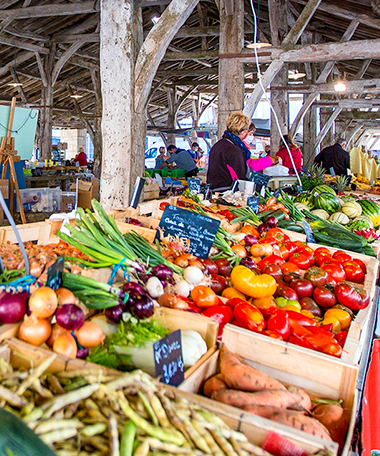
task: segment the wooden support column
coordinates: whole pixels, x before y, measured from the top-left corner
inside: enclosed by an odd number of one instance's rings
[[[314,163],[315,153],[314,147],[316,140],[316,109],[312,108],[307,111],[304,117],[303,122],[303,166],[310,167]],[[304,98],[308,98],[309,94],[305,94]]]
[[[94,127],[94,138],[92,139],[94,147],[94,159],[93,174],[99,178],[101,174],[102,152],[102,132],[101,128],[102,110],[102,97],[101,92],[100,77],[99,72],[91,69],[91,75],[92,81],[95,91],[95,116]]]
[[[226,121],[230,114],[235,111],[240,111],[243,109],[244,91],[244,70],[242,62],[236,59],[219,59],[219,82],[218,133],[220,139],[226,128]],[[235,0],[233,14],[228,15],[230,2],[229,0],[220,0],[220,33],[219,50],[220,54],[233,54],[240,53],[243,46],[244,32],[244,4],[243,0]]]
[[[51,158],[52,136],[52,119],[53,97],[53,87],[52,74],[54,66],[56,46],[53,42],[50,47],[50,51],[48,55],[45,55],[44,60],[43,72],[44,72],[46,83],[42,85],[41,98],[41,102],[42,108],[40,112],[40,159],[45,160]]]
[[[167,129],[175,129],[176,119],[175,103],[176,99],[176,89],[172,91],[167,91],[168,107],[167,125]],[[172,145],[173,143],[175,146],[175,137],[174,133],[168,133],[167,135],[167,139],[168,145]]]
[[[101,183],[101,202],[104,208],[128,207],[131,191],[138,177],[144,174],[144,155],[146,131],[147,104],[153,80],[159,65],[172,39],[189,16],[199,0],[172,0],[161,16],[160,21],[152,28],[143,42],[141,0],[102,0],[101,5],[100,54],[101,82],[103,99],[103,116],[102,120],[103,148]]]

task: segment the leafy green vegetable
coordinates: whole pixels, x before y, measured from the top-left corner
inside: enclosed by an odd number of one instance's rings
[[[125,355],[116,352],[115,347],[125,346],[126,347],[142,347],[148,342],[155,342],[168,334],[169,330],[164,327],[158,320],[153,319],[139,320],[132,317],[127,321],[121,322],[118,328],[118,332],[108,335],[103,345],[99,345],[87,359],[88,361],[105,366],[109,368],[125,371],[134,369],[132,362],[132,355]]]

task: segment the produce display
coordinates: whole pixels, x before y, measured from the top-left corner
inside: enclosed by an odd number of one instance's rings
[[[220,402],[237,407],[247,412],[293,427],[326,440],[333,440],[338,442],[342,451],[351,415],[341,402],[311,396],[301,388],[293,386],[287,387],[277,380],[254,368],[236,355],[230,352],[226,347],[222,346],[219,359],[221,372],[207,379],[203,386],[204,395]]]
[[[73,456],[101,455],[146,456],[150,454],[184,454],[200,456],[204,454],[229,455],[243,454],[269,456],[265,451],[249,442],[245,435],[229,428],[218,416],[196,404],[192,404],[185,397],[175,395],[158,384],[154,383],[148,375],[138,371],[120,376],[111,371],[105,373],[95,369],[87,369],[59,372],[55,374],[46,372],[54,359],[55,354],[41,363],[36,369],[15,371],[1,357],[0,404],[8,409],[0,408],[0,450],[2,454],[46,455]],[[266,446],[276,449],[279,435],[266,440]],[[308,453],[289,442],[293,449],[298,449],[304,456]],[[288,439],[280,438],[286,443]]]

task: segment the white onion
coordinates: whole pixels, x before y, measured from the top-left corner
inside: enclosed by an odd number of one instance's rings
[[[185,268],[183,272],[183,276],[186,281],[190,284],[196,285],[200,283],[203,280],[204,276],[203,272],[197,267],[193,266],[188,266],[190,267]]]
[[[148,280],[146,284],[146,290],[152,298],[157,298],[163,294],[164,290],[163,286],[161,282],[157,277],[153,276],[148,279]]]
[[[185,280],[181,280],[181,281],[177,283],[174,287],[174,288],[176,295],[182,296],[184,297],[188,297],[190,293],[190,287],[189,283]]]

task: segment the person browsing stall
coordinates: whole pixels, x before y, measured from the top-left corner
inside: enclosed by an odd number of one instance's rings
[[[160,167],[165,161],[165,149],[162,145],[159,149],[159,154],[156,158],[155,163],[155,169],[161,168]]]
[[[302,154],[300,149],[293,141],[290,135],[285,135],[281,141],[281,147],[276,155],[281,158],[283,166],[289,169],[288,174],[295,174],[294,167],[300,173],[303,163],[302,158]],[[289,148],[290,153],[294,163],[293,165],[292,161],[289,155],[288,148]]]
[[[196,164],[198,162],[200,157],[199,154],[200,149],[198,143],[194,142],[191,147],[188,151],[189,155],[190,154]]]
[[[193,159],[187,150],[181,149],[177,149],[175,145],[170,145],[167,149],[170,155],[168,159],[161,165],[159,169],[163,169],[168,165],[174,163],[176,164],[178,169],[185,169],[185,178],[196,176],[198,172],[198,169]]]
[[[84,148],[82,147],[80,147],[78,153],[75,157],[74,160],[75,162],[79,162],[79,166],[86,166],[88,165],[86,153],[84,152]]]
[[[334,145],[324,148],[316,157],[313,162],[325,168],[327,173],[331,174],[330,168],[334,168],[335,175],[343,175],[347,176],[348,172],[350,168],[350,156],[348,152],[344,149],[347,143],[343,138],[339,138]]]
[[[271,157],[270,155],[258,158],[251,158],[251,155],[247,160],[247,164],[249,168],[253,171],[259,172],[266,168],[279,163],[279,157],[275,156]],[[253,122],[251,122],[248,131],[247,135],[245,139],[243,139],[244,144],[246,145],[248,149],[252,141],[256,128]]]

